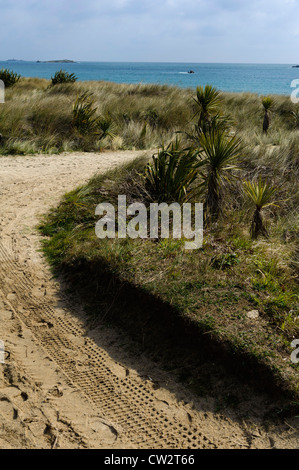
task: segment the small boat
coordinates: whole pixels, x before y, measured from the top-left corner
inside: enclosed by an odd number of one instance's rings
[[[293,66],[291,67],[293,68],[299,68],[299,65],[295,65]]]
[[[189,75],[190,74],[196,73],[192,70],[188,71]]]

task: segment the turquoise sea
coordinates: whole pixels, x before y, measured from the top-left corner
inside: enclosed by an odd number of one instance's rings
[[[153,83],[175,85],[185,88],[194,88],[199,85],[211,84],[221,90],[231,92],[243,92],[247,91],[262,94],[279,94],[288,95],[292,92],[291,84],[292,80],[299,79],[299,68],[293,68],[291,64],[287,65],[255,64],[177,63],[92,62],[62,63],[42,63],[22,61],[0,61],[0,68],[9,68],[25,77],[37,77],[50,79],[58,69],[62,69],[76,74],[79,80],[101,80],[122,83]],[[194,73],[188,74],[191,69]]]

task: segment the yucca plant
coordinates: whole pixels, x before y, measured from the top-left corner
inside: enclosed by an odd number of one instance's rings
[[[63,70],[60,70],[55,73],[54,77],[51,77],[51,85],[53,86],[57,84],[68,83],[73,83],[77,80],[77,76],[73,73],[69,73]]]
[[[160,202],[185,202],[191,199],[196,193],[197,188],[193,188],[192,185],[197,177],[198,173],[198,169],[203,163],[199,161],[197,157],[198,153],[191,149],[182,149],[179,141],[177,140],[166,147],[162,147],[157,154],[152,157],[152,162],[147,165],[145,172],[145,184],[148,191],[154,199]]]
[[[240,139],[234,136],[229,138],[224,130],[219,130],[206,134],[202,134],[200,141],[201,148],[200,152],[203,163],[205,164],[206,170],[202,175],[204,181],[202,184],[206,189],[205,212],[206,220],[215,221],[218,219],[222,208],[222,197],[223,199],[222,189],[224,180],[229,181],[232,175],[232,171],[238,169],[236,163],[241,154],[243,146]]]
[[[99,139],[101,140],[107,137],[114,138],[115,136],[115,127],[114,123],[112,119],[108,114],[107,116],[99,117],[96,120],[96,134],[99,135]]]
[[[209,118],[209,120],[204,123],[200,125],[197,123],[194,125],[192,133],[188,132],[183,132],[179,131],[176,133],[182,133],[186,135],[189,141],[191,141],[194,146],[200,146],[200,140],[202,134],[211,134],[219,132],[228,132],[231,127],[232,120],[229,116],[225,116],[219,113],[218,113],[213,116]]]
[[[262,98],[262,103],[264,111],[263,130],[264,133],[267,133],[269,129],[270,123],[270,113],[274,105],[274,99],[269,96],[267,96]]]
[[[252,221],[250,229],[251,238],[256,239],[260,235],[267,236],[268,234],[265,226],[263,220],[261,212],[265,207],[276,205],[272,200],[272,199],[278,188],[270,185],[266,182],[259,178],[258,180],[253,182],[247,181],[243,182],[245,192],[251,200],[255,205],[255,210]]]
[[[193,117],[198,117],[197,126],[197,131],[199,134],[209,132],[213,123],[213,118],[214,116],[214,126],[220,118],[219,108],[222,101],[221,94],[216,88],[210,85],[206,85],[205,87],[199,86],[196,89],[196,98],[192,98],[196,104],[198,109]],[[218,120],[215,120],[216,115]]]
[[[4,83],[5,87],[9,87],[13,85],[19,81],[21,77],[20,75],[14,72],[9,69],[4,69],[3,67],[0,71],[0,81],[1,79]]]

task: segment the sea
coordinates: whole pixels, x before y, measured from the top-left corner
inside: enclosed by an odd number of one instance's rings
[[[58,63],[36,62],[13,60],[0,61],[0,68],[8,68],[24,77],[36,77],[50,79],[56,71],[61,69],[74,74],[82,81],[106,81],[130,84],[164,84],[193,89],[200,85],[210,84],[220,90],[228,92],[252,92],[261,95],[275,94],[282,95],[290,95],[295,86],[293,81],[298,79],[297,86],[299,82],[299,68],[294,67],[295,64],[250,64],[208,63],[133,62],[90,62]]]

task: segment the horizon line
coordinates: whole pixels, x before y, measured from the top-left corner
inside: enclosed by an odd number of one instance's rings
[[[73,63],[155,63],[184,64],[219,64],[242,65],[291,65],[298,64],[298,62],[291,62],[293,63],[285,62],[276,63],[274,62],[214,62],[205,62],[183,61],[147,61],[125,60],[86,60],[64,59],[45,59],[47,60],[35,59],[30,60],[28,59],[3,59],[5,60],[0,59],[0,62],[32,62],[37,63],[39,60],[42,63],[49,63],[49,61],[58,61],[62,63],[66,60],[70,60],[74,62],[66,63],[70,65]]]

